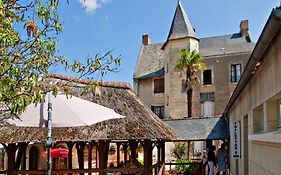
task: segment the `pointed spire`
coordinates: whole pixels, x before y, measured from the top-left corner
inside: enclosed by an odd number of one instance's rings
[[[171,27],[169,32],[168,39],[173,39],[187,37],[192,37],[196,38],[196,35],[194,30],[184,10],[180,1],[181,0],[178,0],[178,4],[174,15]]]

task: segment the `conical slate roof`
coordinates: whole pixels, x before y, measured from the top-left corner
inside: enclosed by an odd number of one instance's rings
[[[196,38],[196,35],[194,30],[184,10],[180,1],[178,1],[178,3],[174,16],[167,40],[180,38],[187,37],[192,37]]]

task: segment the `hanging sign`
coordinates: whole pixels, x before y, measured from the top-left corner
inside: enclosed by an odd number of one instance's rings
[[[231,142],[231,154],[232,158],[237,159],[241,158],[240,157],[240,121],[232,121],[231,124],[231,128],[230,132],[231,132],[230,138]]]

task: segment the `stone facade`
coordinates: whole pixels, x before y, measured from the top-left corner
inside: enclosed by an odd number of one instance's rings
[[[211,85],[205,85],[205,86],[201,84],[196,87],[195,92],[194,105],[199,109],[195,110],[195,111],[197,115],[195,116],[202,116],[202,113],[200,113],[202,110],[202,101],[200,101],[200,93],[203,93],[214,92],[215,97],[214,98],[214,116],[218,116],[222,114],[231,95],[237,84],[237,82],[233,83],[231,81],[231,65],[234,64],[241,64],[241,68],[244,69],[250,56],[250,52],[242,54],[242,53],[230,55],[223,55],[204,59],[204,63],[206,64],[207,70],[209,67],[212,71],[213,75],[213,84]],[[202,77],[202,76],[200,76],[201,80],[202,83]]]
[[[207,69],[211,69],[212,84],[207,85],[203,85],[203,73],[198,71],[198,76],[201,82],[194,86],[193,101],[193,117],[201,117],[220,116],[224,109],[238,81],[231,82],[231,64],[241,64],[240,75],[245,66],[254,46],[250,39],[248,32],[248,20],[242,21],[240,25],[240,32],[228,35],[224,35],[201,38],[197,38],[195,32],[186,15],[182,6],[179,2],[175,13],[166,43],[151,44],[147,33],[142,37],[143,41],[134,74],[134,89],[136,93],[148,107],[160,106],[165,108],[164,119],[179,119],[187,117],[187,98],[186,91],[183,91],[182,84],[182,80],[186,76],[176,70],[177,59],[181,50],[186,50],[190,51],[195,50],[200,52],[203,56],[203,61],[206,65]],[[164,93],[154,93],[154,79],[164,78]],[[209,94],[213,96],[212,98],[202,98],[202,96],[208,96]],[[160,70],[164,68],[162,72]]]
[[[186,50],[190,51],[195,50],[199,51],[198,44],[198,40],[193,38],[188,38],[173,40],[168,42],[164,49],[165,61],[165,68],[166,72],[165,77],[165,90],[166,100],[165,98],[166,117],[167,119],[167,114],[169,114],[169,118],[173,119],[182,118],[187,116],[187,107],[186,103],[187,103],[186,93],[181,90],[182,89],[182,85],[181,80],[184,79],[184,76],[176,70],[177,59],[181,50]]]

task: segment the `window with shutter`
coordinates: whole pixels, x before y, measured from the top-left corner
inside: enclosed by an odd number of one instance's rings
[[[154,91],[155,95],[157,93],[164,93],[164,78],[159,78],[161,79],[154,79]]]
[[[202,113],[203,117],[209,117],[214,116],[214,102],[210,101],[204,101],[202,105]]]

